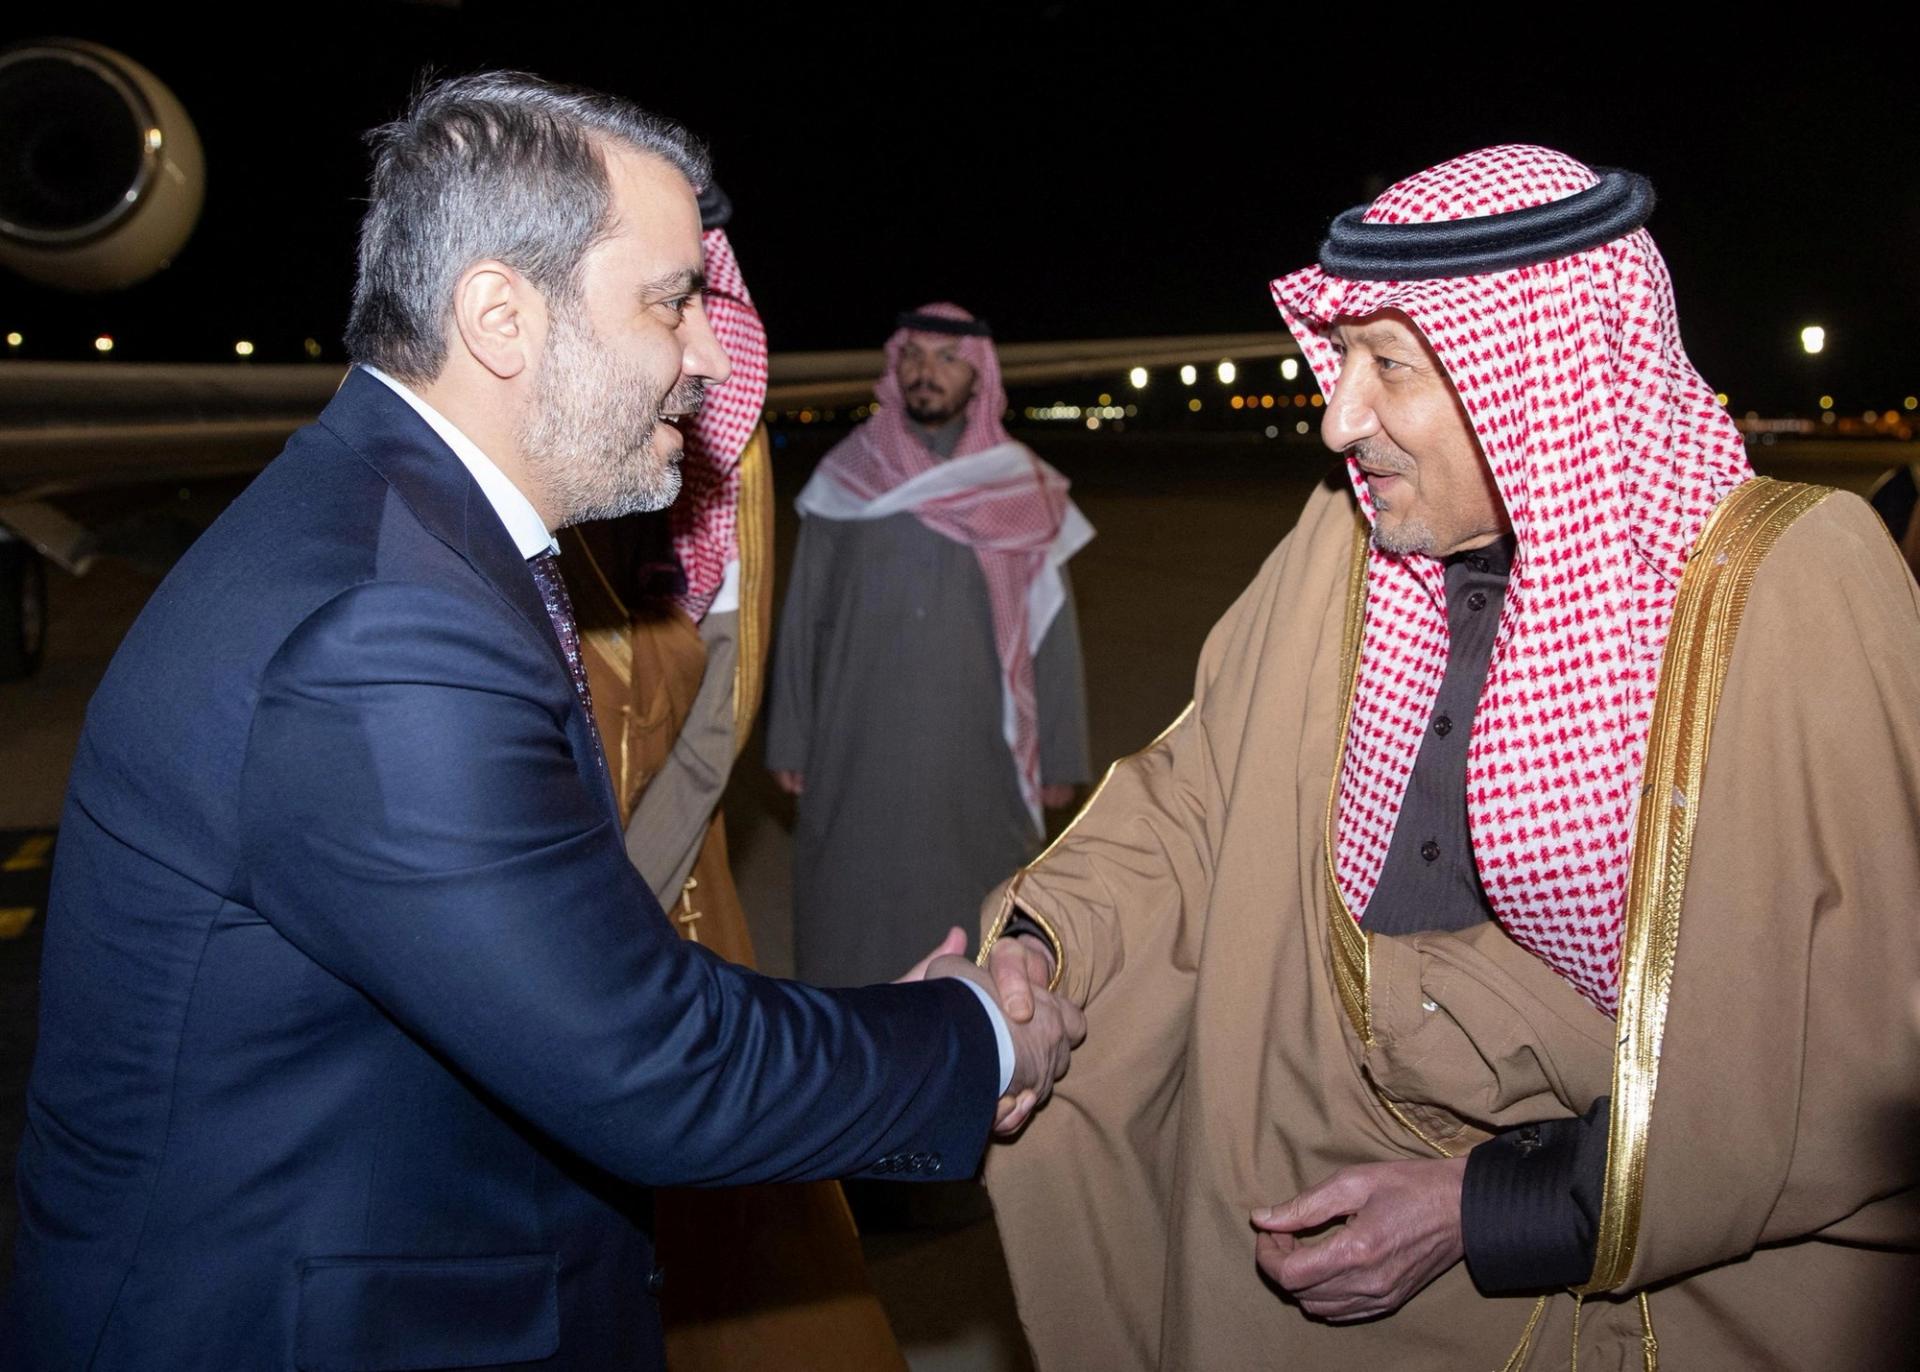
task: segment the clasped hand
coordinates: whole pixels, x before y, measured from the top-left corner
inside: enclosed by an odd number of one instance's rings
[[[1257,1267],[1309,1314],[1341,1323],[1391,1313],[1463,1256],[1461,1199],[1466,1159],[1450,1158],[1348,1166],[1286,1202],[1254,1211]],[[1337,1220],[1343,1223],[1315,1240],[1300,1237]]]
[[[997,1108],[994,1132],[1004,1137],[1016,1133],[1050,1094],[1053,1085],[1067,1070],[1072,1050],[1085,1039],[1085,1014],[1069,1000],[1046,989],[1052,965],[1045,952],[1029,938],[1013,938],[998,940],[989,957],[989,971],[985,971],[963,956],[967,938],[957,926],[928,957],[899,979],[905,981],[944,976],[966,978],[994,997],[1006,1021],[1016,1055],[1012,1079]]]

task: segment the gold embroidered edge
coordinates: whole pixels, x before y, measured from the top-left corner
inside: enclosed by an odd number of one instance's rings
[[[1368,523],[1355,506],[1356,521],[1341,648],[1341,711],[1326,816],[1323,846],[1330,926],[1330,954],[1335,985],[1350,1020],[1363,1045],[1372,1046],[1370,1003],[1370,958],[1367,938],[1347,908],[1338,882],[1336,862],[1339,790],[1364,627],[1368,577],[1370,532]],[[1416,1134],[1421,1134],[1390,1102],[1386,1102],[1397,1118]]]
[[[1647,1146],[1692,842],[1713,725],[1735,638],[1758,565],[1788,527],[1832,493],[1826,488],[1757,477],[1730,492],[1711,514],[1682,575],[1656,693],[1632,853],[1621,959],[1618,1042],[1611,1100],[1609,1144],[1594,1271],[1579,1293],[1611,1291],[1627,1279],[1635,1257],[1642,1213]]]
[[[745,749],[764,691],[765,648],[771,617],[772,505],[770,446],[765,424],[757,427],[739,461],[740,479],[736,509],[736,532],[741,578],[737,660],[733,693],[735,756]]]
[[[1195,708],[1192,701],[1144,748],[1115,760],[1107,769],[1100,782],[1058,836],[1035,858],[1019,870],[1007,884],[996,916],[983,940],[975,962],[985,968],[992,947],[1002,935],[1011,917],[1020,885],[1063,844],[1094,805],[1122,766],[1154,750],[1187,720]],[[1054,991],[1065,978],[1067,957],[1063,942],[1052,922],[1039,912],[1027,907],[1021,909],[1040,927],[1053,955],[1054,969],[1046,989]]]

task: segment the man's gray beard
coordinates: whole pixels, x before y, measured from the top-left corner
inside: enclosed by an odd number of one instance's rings
[[[1378,522],[1377,516],[1371,539],[1374,546],[1385,552],[1396,555],[1431,554],[1435,545],[1435,534],[1423,521],[1414,520],[1406,521],[1390,529]]]
[[[561,527],[669,506],[681,490],[678,463],[655,454],[652,443],[666,394],[637,367],[624,366],[587,326],[580,307],[561,305],[552,314],[552,328],[536,382],[533,405],[519,436],[521,454]]]

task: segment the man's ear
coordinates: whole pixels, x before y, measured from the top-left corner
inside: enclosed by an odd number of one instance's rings
[[[546,324],[544,301],[539,292],[518,272],[498,260],[484,260],[469,267],[456,282],[452,305],[453,325],[458,342],[483,369],[504,380],[520,375],[532,363]]]

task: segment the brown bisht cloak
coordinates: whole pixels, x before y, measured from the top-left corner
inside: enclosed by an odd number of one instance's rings
[[[1608,1368],[1906,1367],[1917,1291],[1916,1106],[1920,1061],[1908,1007],[1920,970],[1920,602],[1885,531],[1857,498],[1759,480],[1724,501],[1690,560],[1663,669],[1636,837],[1618,1024],[1491,924],[1460,933],[1368,937],[1337,904],[1327,859],[1331,804],[1366,586],[1354,498],[1325,487],[1206,644],[1191,709],[1145,751],[1119,763],[1072,828],[987,907],[989,939],[1016,902],[1058,941],[1064,990],[1087,1008],[1088,1040],[1024,1138],[993,1150],[986,1169],[1024,1323],[1042,1369],[1560,1368]],[[1388,1318],[1343,1326],[1312,1320],[1262,1281],[1249,1212],[1289,1198],[1345,1165],[1461,1153],[1496,1130],[1579,1113],[1611,1094],[1611,1150],[1593,1295],[1483,1297],[1459,1263]]]
[[[906,1364],[868,1279],[854,1224],[837,1183],[656,1192],[655,1231],[668,1366],[674,1372],[750,1372],[754,1369],[830,1372],[904,1372]],[[617,526],[589,526],[563,534],[563,564],[576,609],[595,711],[624,824],[665,762],[701,688],[707,652],[698,629],[682,610],[662,602],[627,601],[619,572],[628,562]],[[735,754],[743,747],[759,706],[771,610],[772,514],[768,440],[763,426],[742,455],[738,530],[741,570],[737,663],[732,696]],[[681,934],[740,964],[755,965],[750,934],[728,864],[723,817],[715,807],[689,880],[675,899],[662,901]]]

